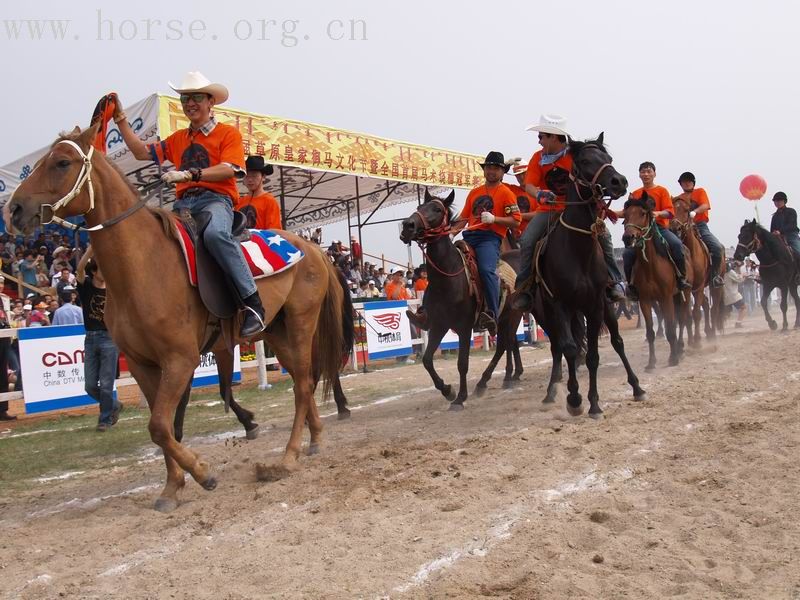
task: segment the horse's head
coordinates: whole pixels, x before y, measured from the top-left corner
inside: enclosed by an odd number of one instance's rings
[[[456,194],[454,190],[444,199],[434,198],[426,189],[425,200],[410,217],[402,221],[402,230],[400,236],[402,242],[409,244],[413,241],[420,241],[446,234],[452,220],[451,207]]]
[[[757,249],[758,244],[757,231],[759,226],[755,219],[751,221],[746,219],[740,230],[737,246],[734,255],[734,259],[738,261],[742,261],[753,252]]]
[[[670,222],[670,228],[673,232],[680,233],[690,224],[691,220],[689,213],[694,207],[691,205],[696,204],[684,195],[680,195],[673,198],[672,199],[674,211],[674,217]]]
[[[92,166],[92,142],[97,132],[97,126],[82,131],[77,126],[70,134],[62,134],[53,144],[48,152],[37,162],[29,176],[21,183],[3,209],[3,216],[7,229],[29,234],[37,227],[50,222],[57,211],[60,218],[83,214],[90,210],[92,189],[91,181],[86,185]]]
[[[624,228],[623,241],[626,246],[630,246],[640,239],[648,237],[653,225],[653,220],[652,213],[655,208],[655,200],[644,191],[639,199],[630,198],[625,202],[624,209]]]
[[[609,196],[613,199],[619,198],[627,192],[628,180],[612,166],[612,158],[607,152],[603,143],[604,134],[602,132],[596,140],[587,140],[586,142],[570,141],[569,151],[573,158],[573,175],[578,185],[590,189],[596,198]]]

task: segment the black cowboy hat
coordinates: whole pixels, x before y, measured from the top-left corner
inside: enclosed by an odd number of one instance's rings
[[[245,165],[246,171],[256,171],[260,172],[265,176],[271,175],[274,171],[273,166],[265,163],[263,156],[257,155],[247,157]]]
[[[495,151],[490,151],[487,155],[484,162],[479,164],[482,168],[488,165],[494,165],[502,167],[504,170],[504,172],[508,172],[510,168],[510,164],[506,164],[503,153]]]

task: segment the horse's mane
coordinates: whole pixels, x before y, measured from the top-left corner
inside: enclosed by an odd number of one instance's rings
[[[177,218],[173,212],[162,208],[146,206],[147,210],[157,218],[161,222],[165,235],[169,238],[176,238],[178,235],[176,227],[176,218]]]
[[[573,140],[570,137],[568,147],[568,151],[570,155],[575,156],[586,146],[589,145],[596,147],[602,151],[608,153],[600,137],[593,140],[587,140],[583,141]]]
[[[760,225],[757,221],[745,221],[745,227],[750,226],[753,228],[754,233],[762,243],[765,246],[777,257],[786,252],[784,245],[780,238],[770,233],[767,229]]]

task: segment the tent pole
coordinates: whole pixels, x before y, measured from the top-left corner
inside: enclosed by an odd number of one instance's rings
[[[357,176],[355,180],[356,196],[357,226],[358,230],[358,238],[359,244],[361,248],[361,265],[363,268],[363,264],[364,248],[362,238],[362,230],[360,202],[360,198],[359,181]]]
[[[280,165],[278,165],[280,180],[280,202],[281,220],[282,228],[286,231],[286,220],[285,199],[284,176],[283,167]]]

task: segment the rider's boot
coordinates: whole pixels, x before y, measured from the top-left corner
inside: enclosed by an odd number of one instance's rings
[[[265,329],[266,325],[264,321],[265,316],[265,312],[258,292],[242,300],[245,306],[244,311],[244,317],[241,324],[240,331],[240,337],[247,338],[251,337],[261,332]]]
[[[692,285],[687,281],[686,276],[686,269],[685,258],[681,260],[675,260],[675,265],[677,269],[677,281],[679,290],[691,289]]]
[[[428,331],[430,326],[427,317],[427,313],[421,305],[416,312],[411,311],[410,309],[406,310],[406,314],[411,324],[422,330]]]
[[[711,287],[715,288],[724,287],[724,280],[720,272],[720,268],[722,257],[716,254],[711,256],[711,271],[712,275],[711,280]]]
[[[626,297],[633,302],[639,301],[639,295],[637,289],[632,283],[628,282],[626,292]]]
[[[606,289],[606,294],[609,301],[613,303],[617,302],[624,301],[626,297],[624,287],[621,282],[612,282]]]

